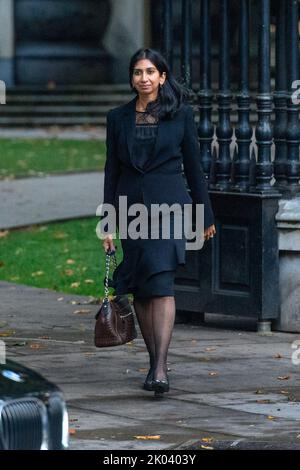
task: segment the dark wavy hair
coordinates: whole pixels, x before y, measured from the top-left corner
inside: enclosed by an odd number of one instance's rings
[[[129,80],[132,91],[138,94],[137,90],[132,85],[133,70],[137,62],[143,59],[147,59],[155,65],[161,75],[166,71],[166,79],[163,85],[159,87],[158,94],[156,100],[152,101],[147,104],[146,111],[157,117],[160,119],[172,119],[176,113],[181,107],[183,103],[187,103],[190,98],[194,96],[194,91],[189,88],[178,80],[176,80],[170,69],[166,60],[160,52],[154,49],[148,48],[141,48],[133,54],[130,60],[129,69]]]

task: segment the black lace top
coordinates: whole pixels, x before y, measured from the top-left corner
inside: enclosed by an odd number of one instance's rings
[[[151,158],[153,154],[157,133],[158,122],[156,118],[147,112],[136,111],[136,126],[135,137],[133,147],[133,161],[136,167],[141,169],[145,169]]]

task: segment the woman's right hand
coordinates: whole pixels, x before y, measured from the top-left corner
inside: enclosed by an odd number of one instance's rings
[[[113,235],[109,234],[103,240],[103,247],[105,251],[105,252],[110,251],[116,251],[116,248],[113,241]]]

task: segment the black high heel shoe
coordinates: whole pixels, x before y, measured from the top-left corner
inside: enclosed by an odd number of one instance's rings
[[[143,388],[148,391],[153,391],[152,385],[153,381],[153,370],[154,369],[150,368],[148,374],[144,383]]]
[[[155,391],[155,395],[157,396],[169,391],[169,380],[168,375],[165,380],[161,380],[153,379],[152,384],[152,390]]]

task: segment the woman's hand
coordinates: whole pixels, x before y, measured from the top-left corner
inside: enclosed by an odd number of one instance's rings
[[[105,252],[110,251],[115,251],[116,249],[116,248],[113,241],[113,235],[111,234],[109,234],[104,238],[103,243],[103,247],[105,251]]]
[[[214,238],[213,237],[216,232],[215,225],[212,225],[210,226],[204,230],[204,239],[207,240],[210,238]]]

